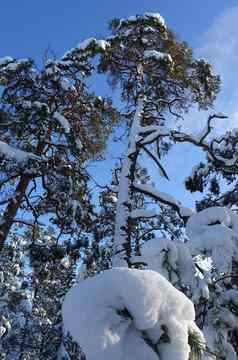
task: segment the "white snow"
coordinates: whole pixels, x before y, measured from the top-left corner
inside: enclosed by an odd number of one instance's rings
[[[80,150],[82,150],[83,146],[82,142],[78,136],[75,141],[77,149]]]
[[[96,39],[94,38],[90,38],[86,39],[77,45],[77,49],[81,50],[85,50],[86,48],[92,44],[92,42],[96,41]]]
[[[5,157],[9,159],[13,159],[17,161],[17,162],[21,162],[26,161],[30,159],[36,160],[40,160],[42,159],[38,156],[32,153],[23,151],[15,148],[2,141],[0,141],[0,154],[4,155]]]
[[[157,60],[166,60],[170,62],[172,62],[172,58],[170,54],[159,52],[161,51],[153,50],[147,50],[145,51],[144,52],[144,58],[153,58]]]
[[[54,74],[54,68],[50,67],[48,67],[47,69],[46,67],[45,73],[50,76]]]
[[[171,195],[164,192],[161,192],[156,189],[153,185],[147,184],[134,183],[135,188],[142,191],[148,193],[150,196],[150,194],[163,202],[174,205],[179,206],[179,204],[177,200]]]
[[[87,39],[86,39],[77,45],[77,49],[79,50],[83,50],[87,49],[90,45],[95,44],[102,50],[105,50],[106,48],[109,44],[107,41],[103,40],[98,40],[94,38],[89,38]]]
[[[188,247],[183,242],[179,241],[173,241],[168,239],[162,238],[155,238],[146,242],[141,248],[141,256],[135,258],[136,261],[141,261],[147,264],[148,269],[155,271],[163,275],[166,279],[171,281],[173,285],[178,285],[182,284],[189,288],[193,290],[197,287],[198,284],[195,275],[196,272],[194,263],[189,251]]]
[[[12,71],[16,71],[18,67],[19,63],[17,62],[10,62],[12,63],[8,63],[5,69]]]
[[[61,261],[61,266],[62,264],[65,268],[69,268],[71,264],[70,259],[67,255],[66,257],[64,257]]]
[[[45,103],[40,102],[38,101],[34,101],[33,104],[33,106],[39,109],[40,109],[44,108],[49,114],[49,108],[47,104]]]
[[[109,47],[109,43],[107,41],[103,40],[96,40],[96,43],[99,48],[103,50],[105,50],[108,45]]]
[[[162,26],[166,27],[165,21],[163,17],[158,13],[154,13],[146,12],[145,15],[146,17],[150,17],[156,19]]]
[[[190,208],[182,206],[180,206],[180,212],[181,216],[186,217],[190,217],[193,213],[194,215],[194,210],[193,210]]]
[[[205,209],[198,213],[191,216],[188,220],[186,227],[186,232],[190,240],[188,244],[193,255],[197,255],[203,253],[208,257],[211,257],[212,260],[221,273],[231,271],[232,260],[238,253],[238,216],[229,209],[221,207],[211,207],[206,209]]]
[[[5,66],[4,69],[5,70],[15,71],[17,70],[19,66],[30,63],[29,62],[29,59],[23,59],[17,60],[17,61],[9,57],[5,57],[7,58],[2,58],[2,64],[0,64],[1,65]]]
[[[25,109],[30,109],[32,106],[32,102],[27,100],[23,100],[21,103],[22,107]]]
[[[168,130],[164,127],[157,126],[155,130],[151,131],[148,135],[144,137],[142,141],[139,142],[142,144],[146,144],[154,142],[159,136],[165,136],[169,135],[169,134]],[[140,133],[146,133],[148,127],[143,128],[142,126],[140,129]]]
[[[226,158],[222,156],[216,154],[215,157],[218,160],[222,162],[224,162],[225,166],[229,166],[228,167],[236,165],[238,161],[238,158],[236,154],[231,158]],[[209,152],[208,154],[208,158],[212,160],[213,160],[213,158]]]
[[[8,64],[9,63],[14,61],[15,60],[11,57],[7,56],[6,57],[0,58],[0,66],[3,66]]]
[[[63,128],[65,132],[66,133],[70,133],[70,129],[71,129],[70,125],[67,119],[62,115],[58,112],[54,112],[53,117],[53,118],[57,120]]]
[[[162,360],[188,360],[190,349],[188,342],[188,329],[194,328],[200,334],[194,323],[195,315],[193,304],[186,296],[175,288],[162,276],[155,272],[148,270],[140,270],[121,268],[115,268],[106,271],[94,277],[82,281],[68,292],[63,303],[63,315],[64,329],[70,332],[74,338],[80,345],[85,353],[88,360],[158,360],[158,356]],[[170,343],[163,343],[160,338],[163,333],[163,326],[167,329]],[[156,353],[145,341],[145,337],[157,347]],[[128,311],[129,316],[124,316],[118,312]]]
[[[148,26],[144,28],[144,31],[149,32],[155,32],[155,29],[153,27],[149,26]]]
[[[126,152],[125,156],[123,160],[122,165],[120,176],[120,182],[118,190],[118,198],[116,210],[115,229],[114,241],[114,245],[115,249],[118,254],[114,259],[114,265],[119,266],[126,265],[125,261],[124,259],[125,255],[122,250],[124,249],[124,244],[126,237],[125,230],[129,213],[128,209],[128,205],[130,201],[129,190],[130,185],[129,176],[130,169],[132,161],[129,155],[136,151],[136,140],[140,126],[140,121],[143,109],[144,103],[144,96],[138,100],[137,108],[135,113],[130,131]]]
[[[135,16],[129,16],[127,20],[128,21],[129,21],[133,22],[137,20],[137,17]]]
[[[219,112],[214,115],[218,118],[227,118],[227,115],[223,114],[225,113]]]
[[[154,198],[161,203],[176,207],[176,209],[179,213],[180,216],[184,217],[188,217],[192,215],[193,211],[189,208],[182,206],[180,202],[176,200],[173,196],[169,194],[158,190],[151,184],[143,184],[135,182],[134,181],[134,186],[137,190],[145,193]]]
[[[61,80],[61,85],[62,89],[66,91],[70,91],[75,90],[75,88],[70,82],[68,79],[65,78]]]
[[[157,212],[153,210],[136,209],[136,210],[131,211],[129,215],[130,215],[130,217],[134,219],[139,218],[148,218],[155,217],[157,214]]]
[[[160,23],[160,25],[166,28],[165,21],[163,17],[158,13],[153,13],[147,12],[143,15],[139,16],[131,16],[126,19],[121,18],[118,27],[119,30],[124,23],[130,22],[132,23],[145,18],[152,18],[158,22]]]

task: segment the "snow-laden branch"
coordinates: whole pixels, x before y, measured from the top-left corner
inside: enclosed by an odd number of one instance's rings
[[[144,145],[153,143],[154,141],[160,137],[169,136],[170,136],[170,132],[166,127],[162,126],[147,126],[145,127],[140,127],[139,132],[140,138],[137,140],[140,145]]]
[[[157,60],[165,60],[172,63],[172,58],[170,54],[165,53],[155,50],[148,50],[144,51],[144,55],[143,53],[145,59],[152,59],[150,58]]]
[[[88,38],[79,43],[76,47],[66,52],[63,57],[63,61],[66,61],[77,54],[78,54],[78,58],[83,62],[85,61],[85,56],[89,56],[91,54],[99,52],[99,53],[103,52],[104,53],[106,49],[111,45],[108,41],[101,39],[92,38]]]
[[[81,346],[88,360],[157,360],[162,360],[189,360],[190,347],[188,343],[188,330],[194,331],[203,343],[203,338],[199,330],[194,323],[195,317],[194,307],[192,303],[186,296],[171,285],[164,277],[157,273],[149,270],[140,270],[121,268],[108,270],[92,278],[85,279],[67,293],[63,305],[63,318],[65,330],[70,332],[74,338]],[[164,337],[168,341],[163,341]]]
[[[196,136],[196,140],[200,143],[202,143],[209,134],[213,128],[212,124],[211,126],[211,121],[214,119],[224,119],[228,117],[221,113],[217,113],[209,116],[206,124],[203,130]]]
[[[91,45],[95,45],[99,47],[100,49],[105,50],[108,45],[109,47],[109,43],[107,41],[99,39],[100,40],[98,40],[94,38],[89,38],[82,41],[82,42],[77,45],[77,49],[80,50],[84,50],[91,46]]]
[[[146,210],[140,209],[136,209],[129,213],[129,216],[134,219],[145,218],[152,218],[156,216],[157,214],[157,212],[153,210]]]
[[[190,248],[191,253],[195,256],[202,253],[211,258],[213,263],[220,272],[229,273],[232,268],[232,263],[234,256],[238,257],[238,215],[228,208],[220,207],[210,207],[196,214],[193,214],[188,220],[186,227],[186,233],[191,240],[188,244]]]
[[[187,221],[188,217],[192,215],[192,210],[186,207],[182,206],[180,202],[178,201],[172,196],[166,193],[158,191],[157,189],[150,185],[146,184],[142,184],[134,182],[133,185],[136,190],[143,193],[144,194],[149,196],[163,204],[171,206],[179,215],[184,221]]]
[[[13,147],[2,141],[0,141],[0,154],[4,155],[7,159],[13,159],[18,162],[22,162],[30,160],[28,159],[35,160],[41,160],[41,157],[38,156],[30,152],[23,151],[19,149]]]
[[[140,127],[139,131],[139,135],[135,143],[145,149],[145,145],[153,143],[159,139],[164,137],[168,137],[175,142],[187,142],[192,144],[201,148],[206,152],[209,159],[214,162],[218,163],[223,168],[227,171],[231,171],[234,172],[234,166],[237,166],[238,162],[238,158],[236,154],[229,158],[219,155],[214,151],[213,144],[217,141],[213,139],[210,143],[206,141],[208,136],[211,132],[213,128],[211,123],[213,119],[224,119],[228,117],[221,113],[216,113],[218,114],[213,114],[208,117],[207,122],[203,130],[197,135],[188,134],[177,130],[170,130],[164,126],[160,126],[152,125],[148,126]],[[146,152],[150,155],[147,148]],[[165,178],[167,176],[164,174]],[[222,137],[220,141],[222,141]],[[158,162],[158,164],[162,165]]]
[[[22,224],[27,226],[34,227],[37,225],[38,226],[44,226],[44,224],[38,221],[36,222],[35,220],[31,219],[30,220],[19,218],[15,218],[13,222],[16,223]]]
[[[62,127],[67,134],[70,133],[70,129],[71,129],[69,122],[63,115],[58,112],[54,112],[53,117],[54,119],[58,121],[58,122]]]

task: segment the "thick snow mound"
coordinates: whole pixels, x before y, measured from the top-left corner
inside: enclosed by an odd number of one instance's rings
[[[189,250],[185,244],[180,241],[173,241],[168,239],[162,238],[155,238],[150,240],[143,245],[141,249],[141,256],[134,259],[142,262],[147,264],[148,269],[158,272],[171,282],[176,286],[180,284],[187,286],[190,288],[194,288],[197,286],[197,282],[195,276],[196,269],[191,256]],[[166,262],[167,266],[164,266]]]
[[[207,229],[207,228],[215,223],[219,223],[234,230],[238,234],[238,216],[231,210],[227,208],[221,207],[211,207],[206,209],[205,209],[196,214],[193,214],[189,219],[187,223],[186,230],[187,235],[191,238],[200,234],[204,233]]]
[[[194,321],[195,317],[193,304],[185,295],[176,289],[161,275],[153,271],[122,268],[114,268],[81,282],[70,290],[66,296],[63,305],[63,319],[65,331],[69,331],[82,348],[88,360],[166,360],[170,359],[177,360],[185,360],[189,358],[190,348],[188,344],[188,329],[195,327]],[[165,332],[170,341],[163,343],[161,336]]]
[[[214,265],[218,268],[220,272],[229,272],[232,261],[238,254],[238,217],[234,212],[229,209],[221,207],[211,207],[191,216],[187,223],[186,232],[191,241],[189,243],[190,248],[193,255],[196,255],[202,252],[212,258]]]

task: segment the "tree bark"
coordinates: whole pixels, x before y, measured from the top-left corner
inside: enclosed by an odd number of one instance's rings
[[[122,162],[122,167],[120,177],[118,197],[116,212],[115,230],[114,239],[114,251],[115,255],[113,263],[114,263],[114,266],[123,266],[128,265],[131,254],[130,224],[130,217],[129,217],[131,209],[130,193],[132,189],[133,185],[134,174],[136,162],[138,154],[136,146],[136,140],[140,126],[141,115],[143,111],[144,103],[144,96],[139,96],[136,111],[133,120],[131,128],[129,137],[128,144],[125,156]]]
[[[19,182],[15,190],[16,196],[10,200],[4,212],[0,225],[0,252],[2,251],[7,238],[18,210],[23,199],[28,186],[32,178],[32,176],[27,174],[23,174],[20,178]],[[44,143],[39,143],[36,149],[35,155],[41,155],[43,151],[44,147]]]

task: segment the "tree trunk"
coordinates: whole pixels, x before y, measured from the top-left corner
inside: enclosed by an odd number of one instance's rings
[[[130,220],[131,202],[130,198],[130,194],[133,182],[135,168],[138,152],[136,147],[136,143],[137,137],[140,127],[141,113],[142,115],[144,104],[144,96],[139,96],[136,110],[131,127],[130,132],[126,153],[122,163],[119,186],[118,199],[117,204],[115,225],[114,244],[114,251],[115,255],[113,265],[118,266],[128,266],[131,253]]]
[[[33,176],[24,174],[20,177],[20,179],[15,191],[16,195],[16,196],[10,200],[4,212],[0,225],[0,252],[2,251],[7,238],[15,217],[22,201],[25,195],[25,193],[30,182]],[[39,143],[36,149],[35,155],[41,155],[43,151],[44,147],[44,143]]]

